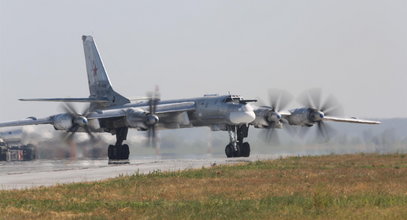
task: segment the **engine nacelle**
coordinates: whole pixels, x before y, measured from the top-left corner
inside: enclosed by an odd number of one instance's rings
[[[281,117],[282,116],[278,113],[273,111],[269,111],[266,116],[266,120],[271,123],[274,122],[276,123],[280,121]]]
[[[71,115],[69,114],[59,114],[54,116],[53,117],[53,125],[56,130],[69,130],[73,125],[73,119]]]
[[[92,119],[88,120],[88,126],[92,129],[90,130],[94,130],[95,131],[100,129],[100,127],[101,129],[100,124],[98,119]]]
[[[145,124],[148,126],[153,126],[158,123],[159,119],[158,116],[151,114],[147,114],[145,120]]]
[[[309,119],[314,122],[318,122],[322,120],[324,117],[324,113],[320,111],[316,110],[312,110],[311,112],[310,110]]]
[[[324,117],[324,113],[315,109],[309,108],[300,108],[292,111],[290,116],[288,117],[288,121],[290,125],[308,126],[309,127],[314,125],[314,123],[321,121]]]
[[[254,111],[256,116],[256,119],[251,123],[256,127],[260,128],[269,127],[272,123],[273,125],[273,127],[280,128],[282,127],[282,125],[280,121],[281,117],[282,116],[278,113],[273,111],[268,108],[259,108]]]
[[[147,115],[145,111],[141,109],[135,108],[130,108],[126,110],[126,122],[127,126],[134,128],[148,129],[145,123]]]

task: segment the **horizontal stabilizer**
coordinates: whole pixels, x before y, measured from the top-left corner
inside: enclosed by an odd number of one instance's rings
[[[110,101],[107,99],[86,98],[34,98],[32,99],[18,99],[21,101],[36,101],[53,102],[81,102],[98,103],[106,103]]]

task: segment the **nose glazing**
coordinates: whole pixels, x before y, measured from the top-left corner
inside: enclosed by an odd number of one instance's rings
[[[254,109],[250,107],[252,106],[244,105],[236,111],[231,112],[229,115],[229,119],[231,123],[236,124],[247,124],[255,120],[255,114],[253,110]]]

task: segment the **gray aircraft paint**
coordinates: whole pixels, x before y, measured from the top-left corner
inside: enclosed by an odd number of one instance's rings
[[[248,135],[248,130],[251,125],[257,128],[265,128],[269,129],[280,128],[285,121],[294,126],[312,126],[317,123],[322,135],[323,120],[328,120],[340,122],[371,124],[377,124],[381,122],[349,118],[324,117],[324,113],[316,107],[304,107],[288,113],[282,112],[271,106],[254,107],[249,103],[257,100],[246,100],[239,96],[234,95],[218,96],[205,96],[201,98],[161,101],[153,95],[148,101],[133,104],[126,98],[114,91],[99,54],[92,36],[82,36],[85,56],[90,95],[88,99],[90,106],[89,110],[82,114],[75,110],[70,105],[66,105],[66,112],[40,119],[33,117],[23,120],[0,123],[0,127],[46,124],[52,124],[56,130],[63,130],[70,133],[69,138],[76,132],[86,132],[93,138],[93,132],[108,132],[116,136],[116,144],[108,147],[109,159],[118,160],[128,160],[129,152],[129,146],[123,143],[127,138],[128,128],[134,128],[140,130],[148,130],[149,137],[155,138],[155,128],[174,128],[207,126],[214,130],[221,130],[228,131],[230,141],[225,150],[227,157],[248,157],[250,153],[250,144],[243,141]],[[72,102],[76,98],[57,98],[58,101]],[[54,99],[41,98],[28,100],[54,101]],[[87,99],[78,98],[83,102]]]
[[[111,106],[119,106],[130,102],[130,100],[119,94],[113,90],[110,80],[107,74],[101,58],[99,54],[95,43],[92,36],[86,36],[82,36],[85,57],[89,88],[90,95],[89,98],[100,99],[106,99],[110,102],[104,103],[91,103],[90,110],[102,109]]]

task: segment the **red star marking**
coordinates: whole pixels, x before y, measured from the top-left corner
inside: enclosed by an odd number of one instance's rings
[[[96,76],[98,68],[97,70],[97,68],[95,64],[94,63],[94,68],[92,69],[94,76]]]

